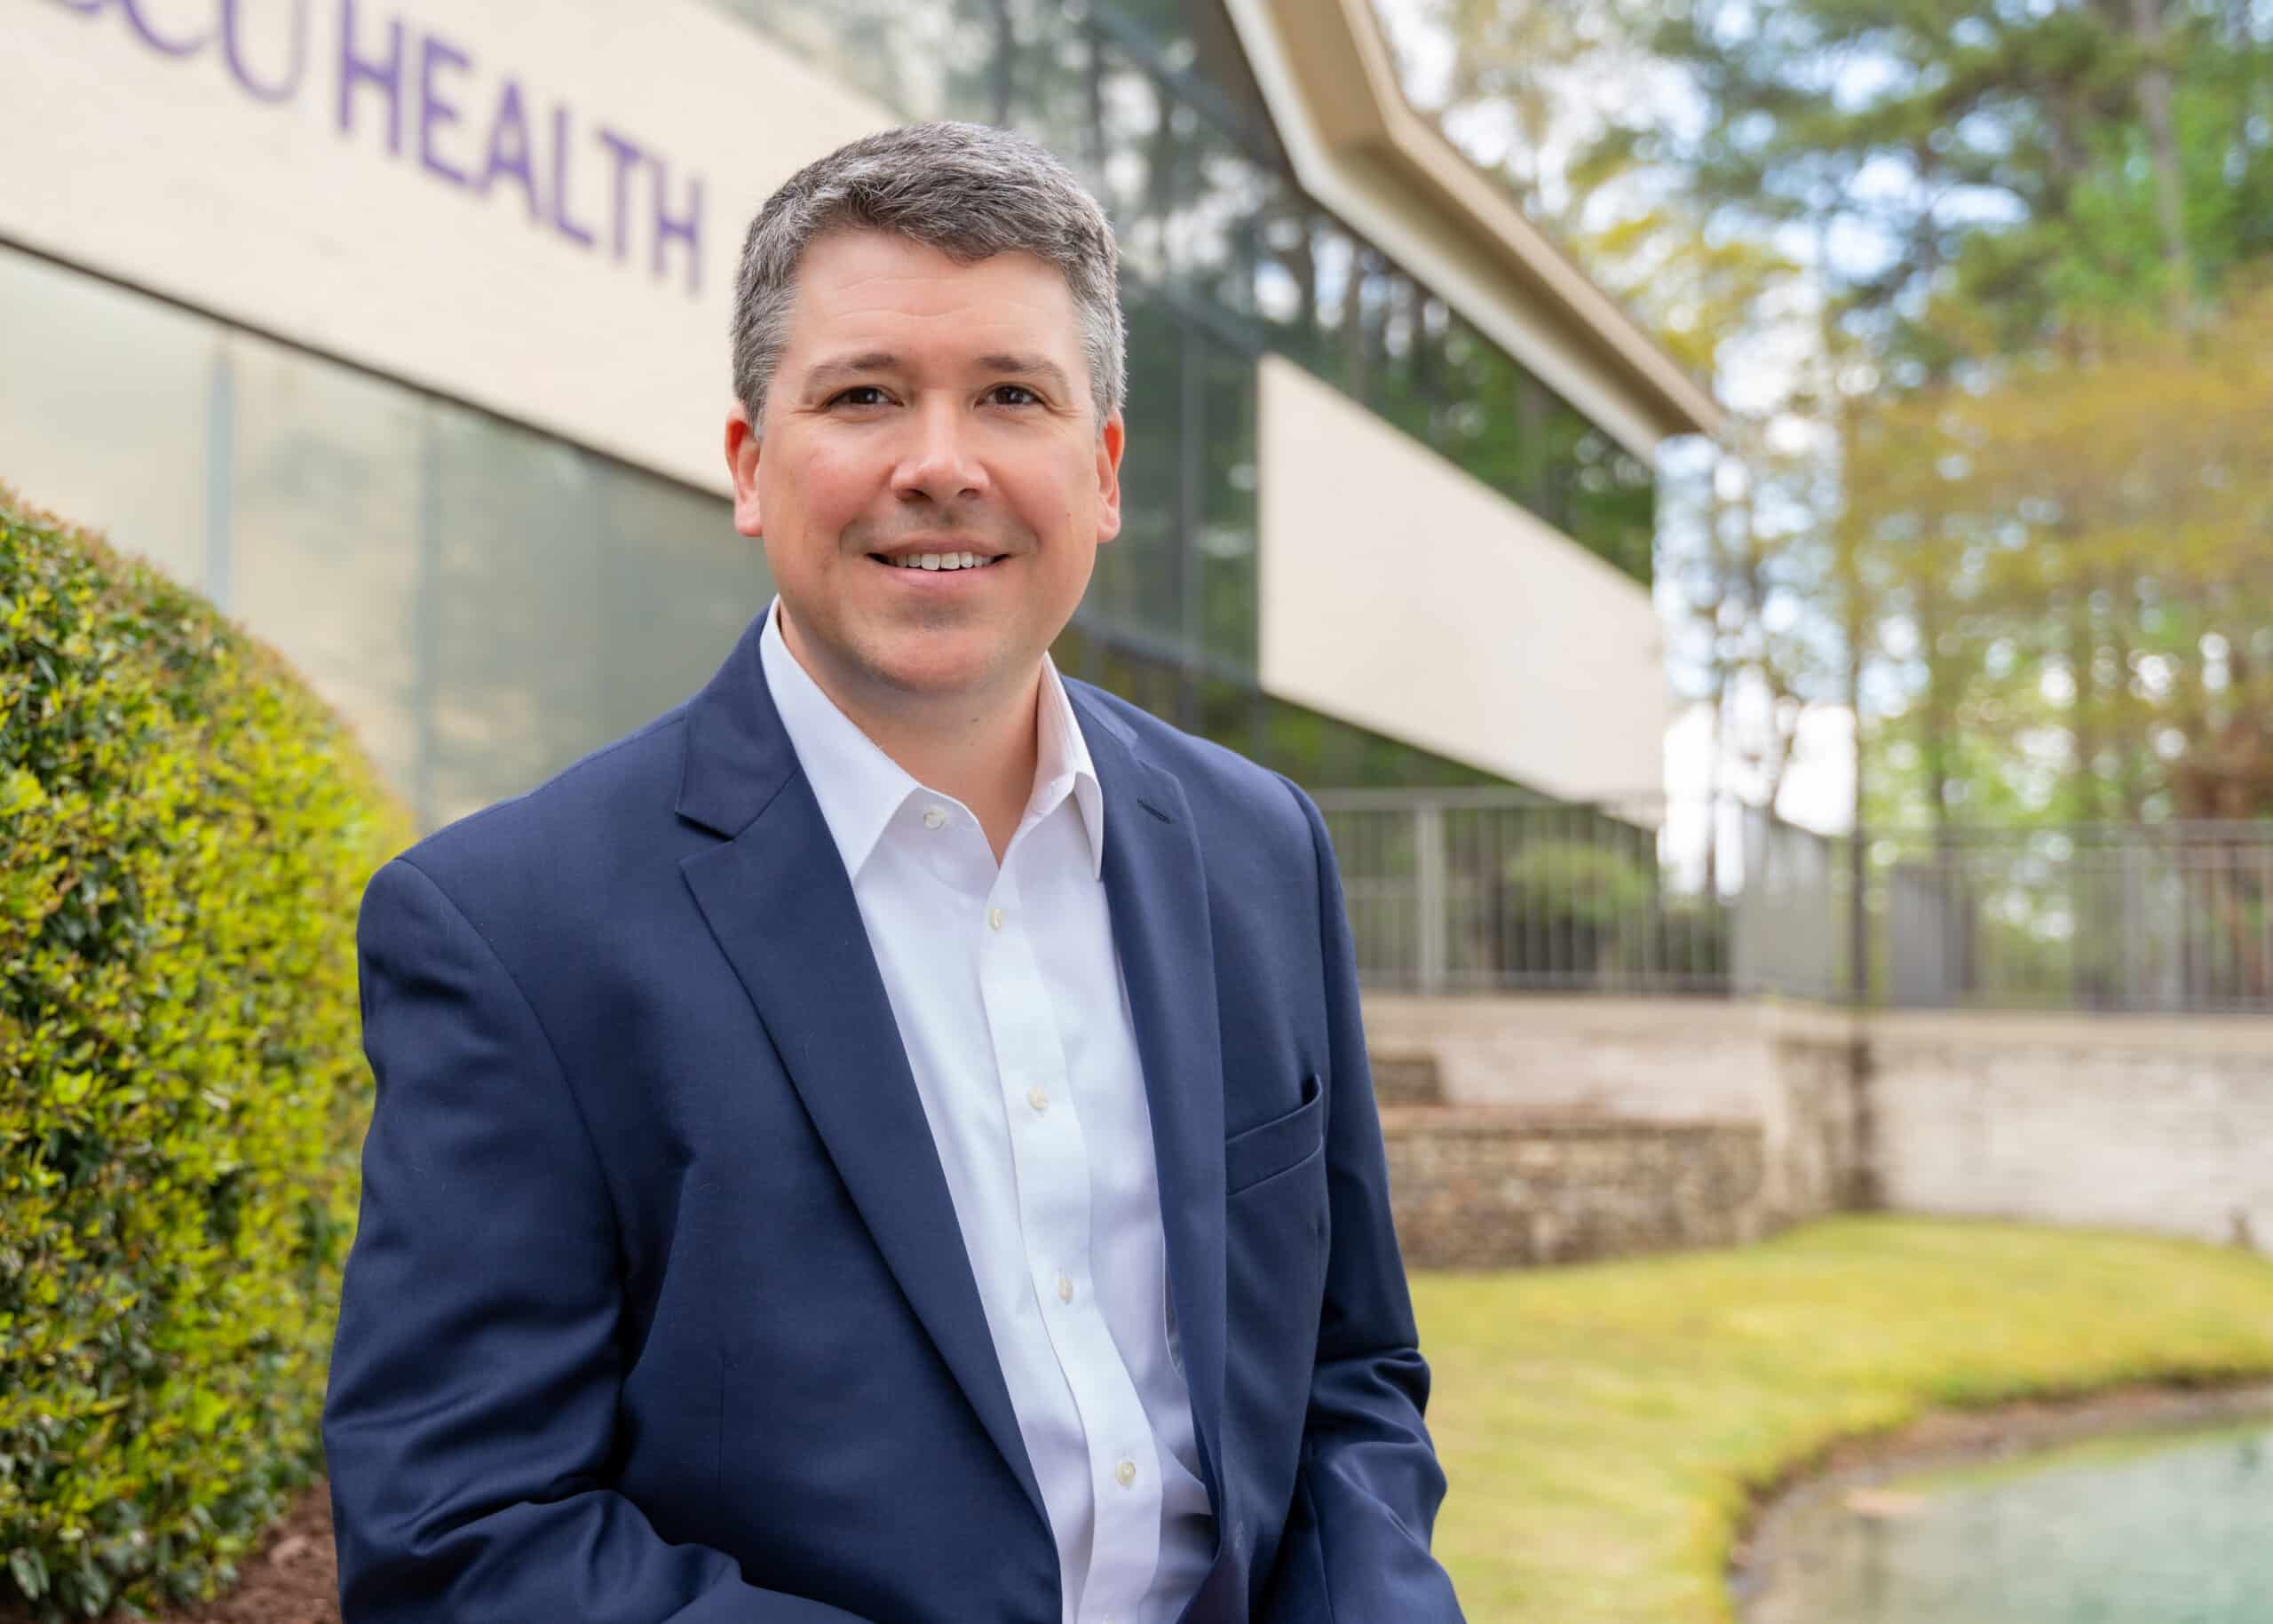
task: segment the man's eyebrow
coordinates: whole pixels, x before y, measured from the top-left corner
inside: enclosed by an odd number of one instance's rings
[[[890,352],[875,351],[818,360],[804,374],[800,383],[805,392],[813,395],[860,379],[894,371],[901,365],[899,357]],[[1012,353],[994,353],[976,357],[973,368],[994,376],[1030,378],[1062,397],[1071,397],[1072,383],[1064,369],[1046,356]]]
[[[1039,379],[1060,393],[1070,393],[1070,381],[1063,369],[1047,357],[1010,353],[994,353],[978,357],[976,364],[978,368],[992,373],[1028,376]]]
[[[891,371],[899,365],[899,359],[889,352],[874,351],[843,357],[830,358],[816,363],[806,371],[802,381],[807,389],[818,389],[837,382]]]

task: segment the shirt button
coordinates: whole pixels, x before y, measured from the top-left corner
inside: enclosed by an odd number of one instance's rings
[[[1125,1489],[1132,1486],[1136,1475],[1136,1463],[1131,1460],[1124,1458],[1114,1467],[1114,1477],[1119,1485]]]
[[[944,807],[934,804],[927,807],[923,815],[923,825],[928,828],[936,830],[943,827],[947,820],[947,812]]]
[[[1003,928],[1005,918],[1004,911],[1000,907],[989,909],[987,919],[990,928],[998,931]]]
[[[1030,1089],[1026,1097],[1030,1107],[1037,1113],[1046,1113],[1050,1102],[1049,1094],[1044,1089],[1037,1085]]]
[[[1061,1271],[1057,1278],[1056,1289],[1060,1303],[1070,1303],[1073,1294],[1073,1283],[1071,1277]]]

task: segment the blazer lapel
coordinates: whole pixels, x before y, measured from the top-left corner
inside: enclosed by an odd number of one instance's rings
[[[1196,827],[1178,780],[1143,756],[1134,736],[1088,692],[1067,684],[1103,789],[1105,807],[1103,875],[1144,1073],[1155,1148],[1169,1281],[1203,1470],[1217,1513],[1224,1511],[1219,1449],[1226,1336],[1224,1121],[1218,1003],[1204,871]]]
[[[678,812],[730,838],[682,861],[682,871],[719,946],[744,986],[855,1206],[919,1319],[1045,1524],[1048,1518],[979,1300],[946,1184],[843,860],[777,715],[757,654],[761,617],[688,710],[687,762]]]

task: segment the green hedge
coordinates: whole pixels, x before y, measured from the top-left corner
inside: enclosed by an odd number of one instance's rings
[[[0,489],[0,1612],[16,1589],[43,1620],[163,1607],[209,1596],[234,1580],[233,1565],[321,1467],[317,1426],[340,1267],[353,1218],[357,1144],[369,1095],[360,1049],[352,924],[364,880],[410,831],[345,728],[281,663],[194,595]]]

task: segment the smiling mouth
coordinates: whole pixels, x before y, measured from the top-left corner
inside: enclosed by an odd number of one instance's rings
[[[890,568],[936,572],[949,572],[983,569],[1000,562],[1002,556],[965,550],[945,551],[908,551],[891,554],[870,553],[868,558]]]

